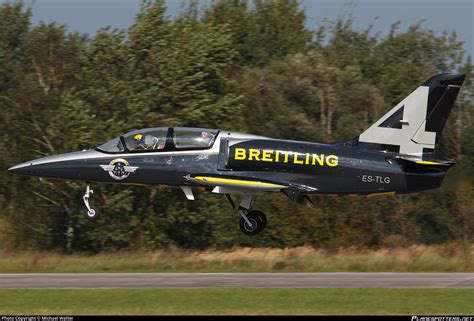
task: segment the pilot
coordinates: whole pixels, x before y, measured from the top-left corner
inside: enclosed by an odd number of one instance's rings
[[[137,145],[137,150],[159,150],[164,148],[165,144],[165,139],[161,140],[157,137],[150,135],[137,134],[133,137]]]
[[[203,141],[205,145],[210,145],[211,142],[214,137],[214,135],[206,131],[202,131],[201,134],[201,141]]]

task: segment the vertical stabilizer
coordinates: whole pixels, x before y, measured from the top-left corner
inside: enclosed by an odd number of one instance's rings
[[[426,81],[381,118],[360,135],[358,139],[359,143],[369,144],[372,148],[396,150],[401,154],[413,155],[421,157],[424,153],[433,152],[439,140],[456,98],[465,77],[465,74],[458,74],[446,73],[435,75]]]

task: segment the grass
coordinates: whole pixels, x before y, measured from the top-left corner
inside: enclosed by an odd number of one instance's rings
[[[127,252],[105,253],[95,255],[79,254],[69,255],[47,252],[26,252],[0,251],[0,273],[39,272],[336,272],[340,271],[367,272],[389,271],[402,272],[474,272],[474,245],[467,251],[462,251],[459,246],[452,244],[448,245],[432,246],[416,245],[404,248],[392,248],[373,250],[348,248],[330,252],[325,250],[306,247],[283,249],[261,248],[239,248],[223,251],[212,250],[202,251],[186,251],[178,248],[149,252]]]
[[[401,314],[409,315],[422,314],[432,314],[465,315],[474,314],[474,290],[460,289],[147,289],[143,290],[0,290],[0,315],[31,315],[46,314],[51,315],[140,314],[161,314],[238,315],[245,314],[249,315],[326,314]]]

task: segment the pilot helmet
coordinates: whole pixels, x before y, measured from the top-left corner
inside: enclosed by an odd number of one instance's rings
[[[133,137],[136,142],[139,143],[143,143],[144,139],[144,138],[143,134],[135,134],[137,135],[133,135],[135,136]]]

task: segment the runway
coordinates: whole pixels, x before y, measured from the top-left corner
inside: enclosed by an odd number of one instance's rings
[[[90,289],[94,288],[101,289],[124,288],[130,289],[147,288],[459,288],[474,289],[474,273],[53,273],[37,273],[33,274],[0,274],[0,289],[18,289],[23,288],[34,289]]]

